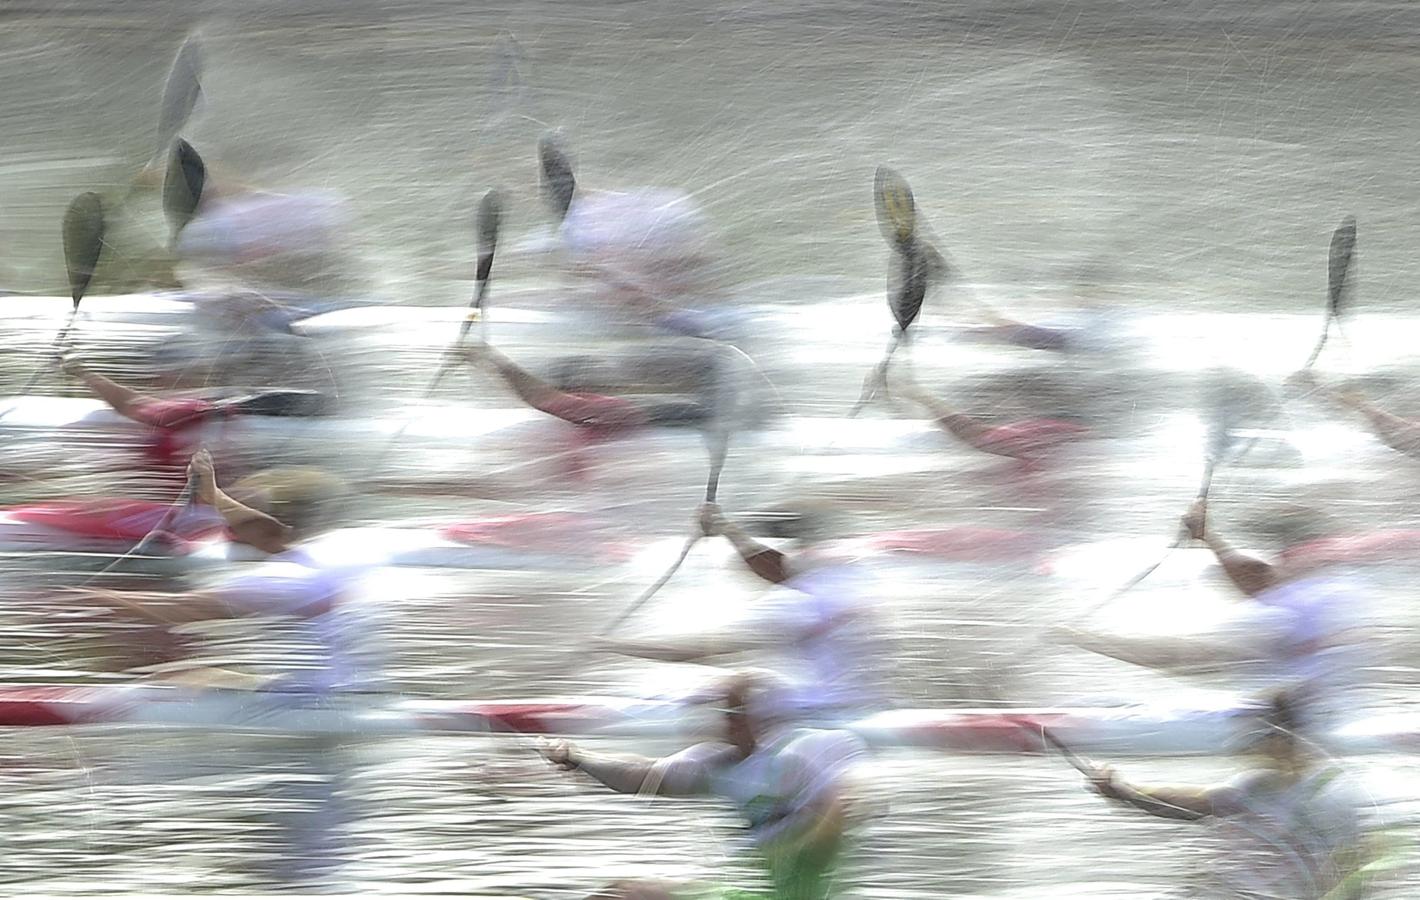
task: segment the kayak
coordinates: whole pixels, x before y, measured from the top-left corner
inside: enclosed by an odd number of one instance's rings
[[[703,481],[707,457],[701,429],[694,427],[662,427],[615,430],[578,427],[526,407],[478,408],[449,404],[428,404],[407,417],[363,418],[344,416],[241,416],[205,422],[180,432],[185,445],[208,447],[220,459],[225,455],[261,460],[272,453],[325,458],[337,447],[347,460],[361,453],[386,454],[397,439],[401,454],[431,450],[458,455],[444,467],[456,466],[472,480],[513,473],[555,484],[560,480],[573,487],[590,475],[599,483],[642,484],[652,472],[656,481]],[[731,467],[770,459],[777,466],[815,470],[806,459],[840,459],[821,473],[825,477],[849,476],[860,470],[855,457],[875,454],[881,464],[912,470],[961,464],[961,453],[952,453],[953,442],[929,421],[918,419],[875,420],[826,417],[785,417],[763,430],[735,432],[731,447]],[[95,398],[0,397],[0,437],[9,452],[33,450],[22,445],[26,437],[59,442],[68,461],[80,447],[113,449],[141,447],[151,428],[124,418]]]
[[[539,569],[584,568],[591,559],[616,564],[633,558],[639,545],[612,535],[597,536],[605,526],[593,517],[562,513],[530,513],[451,522],[415,523],[399,527],[360,527],[333,530],[304,545],[314,558],[332,566],[349,564],[468,569]],[[21,505],[0,511],[0,554],[66,554],[108,557],[126,554],[160,522],[169,506],[150,501],[108,500],[104,501],[56,501]],[[224,526],[211,515],[195,515],[156,537],[150,555],[132,561],[127,570],[155,574],[177,574],[234,563],[264,560],[265,553],[229,539]]]
[[[306,545],[313,556],[334,565],[355,562],[370,565],[470,569],[580,569],[593,560],[615,564],[628,562],[655,538],[614,530],[600,517],[569,512],[535,512],[488,516],[468,520],[411,523],[395,527],[362,527],[335,529]],[[117,556],[129,551],[161,522],[169,505],[150,501],[112,499],[97,501],[53,501],[25,504],[0,510],[0,554],[57,554]],[[1049,544],[1045,534],[970,526],[948,526],[894,530],[831,541],[825,550],[839,559],[899,555],[915,559],[949,562],[989,563],[1040,560]],[[223,524],[210,514],[179,516],[154,542],[151,555],[132,561],[131,571],[177,574],[237,562],[260,561],[264,553],[230,540]]]
[[[234,333],[325,338],[378,331],[382,342],[402,343],[408,349],[425,349],[448,342],[469,313],[463,305],[430,306],[396,305],[375,297],[324,296],[291,292],[254,293],[184,290],[85,297],[75,333],[97,339],[101,335],[122,336],[127,342],[181,333],[193,341],[204,334],[214,342]],[[623,339],[643,332],[660,335],[694,333],[696,329],[679,320],[662,323],[615,314],[616,309],[556,285],[537,283],[520,285],[500,285],[488,316],[491,340],[521,343],[559,341],[575,334],[578,341]],[[9,325],[57,332],[73,305],[68,296],[12,295],[5,297]],[[702,309],[687,307],[675,314],[703,320],[704,330],[724,339],[741,334],[756,312],[722,304]]]
[[[241,731],[381,735],[425,732],[623,737],[701,737],[717,733],[715,713],[671,702],[609,697],[493,701],[416,699],[396,694],[321,695],[150,685],[50,685],[0,685],[0,727],[56,727],[109,725]],[[871,747],[912,748],[955,753],[1042,754],[1053,752],[1049,736],[1083,754],[1145,756],[1225,754],[1241,751],[1257,726],[1256,709],[1228,706],[1209,709],[1124,707],[1116,708],[961,709],[900,709],[836,723],[858,733]],[[1336,753],[1410,752],[1420,748],[1420,715],[1390,715],[1363,720],[1337,728],[1325,741]]]

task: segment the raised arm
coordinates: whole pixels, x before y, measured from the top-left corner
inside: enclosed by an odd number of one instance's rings
[[[134,411],[139,405],[152,399],[148,396],[90,371],[74,355],[70,354],[63,357],[63,368],[66,373],[84,382],[89,390],[121,416],[138,421]]]
[[[239,502],[218,488],[210,454],[204,449],[194,455],[189,465],[189,478],[193,480],[196,500],[217,509],[237,540],[268,553],[281,553],[291,548],[292,531],[289,527],[272,517]]]

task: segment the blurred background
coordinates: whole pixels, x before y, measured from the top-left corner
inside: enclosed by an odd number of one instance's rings
[[[1324,319],[1329,236],[1347,214],[1361,224],[1343,337],[1333,334],[1316,371],[1401,416],[1419,415],[1408,277],[1419,221],[1420,11],[1406,3],[709,3],[62,1],[0,4],[0,391],[59,397],[90,396],[43,352],[70,312],[60,220],[76,193],[98,191],[109,214],[106,248],[73,329],[73,347],[90,367],[145,391],[300,388],[332,397],[334,415],[318,423],[208,434],[223,482],[270,465],[322,465],[349,482],[341,525],[413,530],[539,515],[526,530],[495,538],[491,564],[401,566],[371,573],[364,603],[388,690],[416,697],[657,696],[704,682],[708,669],[576,651],[663,572],[693,529],[708,462],[698,429],[658,429],[591,447],[565,422],[488,435],[519,403],[488,371],[452,373],[425,397],[474,288],[476,204],[497,188],[504,210],[486,317],[490,342],[547,381],[640,399],[668,394],[712,336],[732,343],[733,431],[719,499],[731,517],[806,499],[832,507],[831,529],[873,578],[868,595],[886,648],[853,663],[883,675],[894,702],[911,707],[1194,704],[1250,690],[1235,670],[1171,679],[1050,639],[1052,624],[1176,632],[1223,615],[1238,596],[1202,550],[1181,550],[1119,601],[1095,607],[1167,548],[1192,497],[1220,406],[1239,437],[1216,471],[1209,512],[1237,545],[1275,551],[1286,543],[1269,524],[1288,503],[1326,513],[1320,537],[1415,529],[1417,465],[1367,433],[1364,420],[1283,385],[1304,362]],[[580,898],[613,878],[641,875],[757,884],[734,848],[734,816],[715,802],[618,798],[551,770],[523,746],[476,735],[324,736],[93,727],[7,730],[0,745],[0,892],[65,894],[332,890]],[[1212,851],[1193,828],[1112,808],[1056,758],[888,751],[864,766],[879,807],[842,868],[841,897],[1151,897],[1182,889]],[[115,684],[150,676],[155,656],[256,663],[282,651],[259,621],[197,627],[176,639],[91,616],[56,591],[85,582],[116,555],[26,551],[8,542],[0,562],[0,682]],[[162,213],[157,119],[174,53],[200,32],[202,102],[180,134],[203,154],[214,184],[332,198],[339,210],[314,259],[256,255],[224,267],[174,254]],[[540,189],[537,141],[551,132],[568,151],[582,191],[668,187],[689,196],[710,265],[672,304],[702,324],[673,327],[578,268]],[[1089,436],[1025,462],[976,452],[935,427],[897,390],[844,419],[892,334],[884,287],[892,260],[874,216],[873,176],[885,164],[910,181],[923,226],[952,267],[897,356],[925,392],[986,424],[1066,420]],[[130,432],[68,427],[75,414],[41,402],[0,421],[4,503],[115,496],[171,502],[173,487],[142,467]],[[1356,710],[1384,715],[1413,711],[1413,552],[1341,560],[1366,605],[1352,610],[1369,643]],[[704,540],[625,633],[690,632],[729,620],[764,592],[723,541]],[[1410,755],[1369,754],[1342,761],[1387,834],[1413,845],[1420,767]],[[209,298],[252,292],[341,310],[271,327],[224,321],[219,306],[154,294],[178,283]],[[1217,783],[1244,763],[1219,756],[1116,761],[1142,781]],[[105,587],[190,589],[220,577],[219,566],[174,573],[157,566],[105,573]],[[1066,353],[990,340],[999,318],[1050,325],[1073,342]],[[1374,896],[1414,896],[1409,860],[1377,883]],[[599,740],[607,749],[662,753],[684,742]]]

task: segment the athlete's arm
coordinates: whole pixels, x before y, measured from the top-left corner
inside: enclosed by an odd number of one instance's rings
[[[120,415],[138,421],[133,411],[143,403],[148,402],[153,398],[90,371],[74,355],[66,355],[63,359],[63,368],[66,373],[83,381],[90,391]]]
[[[1187,821],[1195,821],[1215,815],[1212,790],[1178,786],[1147,786],[1133,785],[1117,776],[1111,766],[1100,767],[1090,781],[1091,788],[1106,798],[1157,817]]]
[[[217,594],[205,591],[185,593],[142,591],[125,591],[101,589],[78,589],[75,593],[90,604],[102,604],[115,612],[137,619],[158,624],[172,626],[231,617],[230,609]]]
[[[621,402],[613,403],[565,392],[538,378],[486,344],[477,343],[466,345],[454,351],[472,363],[484,362],[526,404],[534,409],[576,425],[594,425],[606,427],[626,427],[642,424],[644,418],[633,404]]]
[[[194,480],[195,499],[216,509],[223,518],[237,540],[268,553],[281,553],[291,548],[292,530],[271,516],[242,504],[218,488],[210,455],[205,449],[195,454],[189,464],[189,477]]]
[[[1201,541],[1212,551],[1231,581],[1247,595],[1254,596],[1276,585],[1279,579],[1279,573],[1277,567],[1263,560],[1236,551],[1206,525],[1206,501],[1198,500],[1184,517],[1183,523],[1192,539]]]
[[[1127,663],[1153,669],[1198,672],[1221,668],[1259,658],[1259,652],[1243,640],[1214,640],[1142,635],[1108,635],[1072,628],[1055,629],[1055,634],[1063,641],[1083,649]]]
[[[1337,404],[1361,414],[1367,420],[1372,432],[1384,443],[1399,452],[1420,457],[1420,424],[1389,412],[1377,406],[1356,388],[1338,388],[1322,384],[1311,370],[1304,370],[1291,376],[1290,383],[1317,390]]]
[[[679,797],[699,796],[707,793],[714,768],[730,749],[726,745],[709,743],[699,744],[672,756],[660,759],[591,753],[569,743],[561,742],[542,751],[545,758],[560,768],[582,772],[613,791],[625,794],[642,794]]]
[[[717,633],[651,640],[604,638],[597,639],[592,643],[599,649],[635,658],[664,662],[695,662],[721,656],[752,651],[773,643],[764,635]]]
[[[725,536],[753,573],[766,581],[777,584],[787,581],[792,575],[790,561],[787,555],[754,540],[744,530],[723,514],[717,503],[705,503],[700,508],[698,517],[702,533],[708,536]]]
[[[1338,392],[1338,399],[1344,405],[1360,413],[1369,423],[1372,431],[1383,443],[1400,452],[1410,455],[1420,455],[1420,424],[1388,412],[1373,404],[1356,390]]]

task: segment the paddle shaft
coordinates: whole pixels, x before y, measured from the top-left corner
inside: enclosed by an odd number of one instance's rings
[[[906,342],[907,332],[900,328],[895,328],[894,333],[883,358],[874,370],[865,384],[858,400],[848,414],[848,418],[855,418],[869,402],[875,398],[882,382],[885,378],[887,369],[893,356],[900,345]]]
[[[29,395],[42,377],[48,372],[56,354],[64,344],[75,323],[79,309],[79,303],[76,299],[74,303],[65,325],[56,335],[45,355],[45,358],[32,374],[22,390],[20,395]]]
[[[1146,579],[1164,563],[1173,551],[1183,546],[1189,538],[1187,529],[1181,526],[1179,534],[1158,559],[1109,595],[1081,614],[1081,618],[1087,618],[1115,601]],[[1211,458],[1206,461],[1202,482],[1194,502],[1206,501],[1216,464],[1215,459]]]
[[[619,614],[603,631],[603,635],[609,635],[647,603],[674,576],[693,548],[704,535],[698,531],[687,539],[675,561],[658,579]],[[712,458],[705,496],[705,503],[716,503],[719,482],[728,447],[728,430],[722,430],[716,437],[716,441],[712,449]]]
[[[136,544],[129,550],[80,584],[86,585],[104,575],[109,573],[129,559],[147,552],[156,539],[166,531],[180,513],[187,509],[192,503],[196,490],[196,476],[190,476],[178,497],[168,508],[157,524]]]

